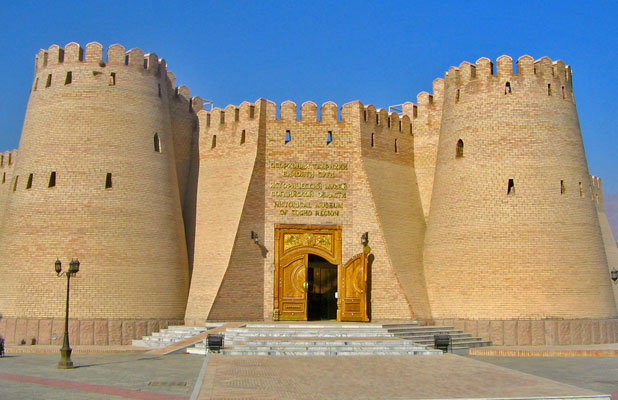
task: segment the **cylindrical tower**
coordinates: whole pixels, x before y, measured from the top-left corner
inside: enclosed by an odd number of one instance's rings
[[[35,75],[8,197],[0,245],[0,274],[4,277],[0,295],[0,311],[6,320],[16,320],[14,334],[11,327],[4,328],[17,341],[37,336],[39,343],[49,342],[51,333],[63,335],[55,320],[64,316],[66,281],[55,277],[53,264],[57,256],[67,266],[73,256],[81,261],[80,271],[71,283],[72,343],[125,343],[170,321],[183,320],[188,290],[188,263],[170,120],[169,103],[175,96],[163,61],[138,49],[127,51],[120,45],[110,45],[104,62],[100,43],[89,43],[84,52],[78,44],[71,43],[62,48],[54,45],[36,56]]]
[[[548,57],[535,61],[527,55],[518,60],[515,74],[511,57],[503,56],[497,59],[497,75],[490,60],[482,57],[474,64],[464,63],[446,73],[444,109],[441,126],[437,164],[424,255],[430,300],[434,319],[509,320],[603,319],[616,317],[617,313],[613,299],[602,238],[591,193],[590,181],[572,89],[571,70],[561,61],[552,62]],[[526,335],[529,341],[530,325],[526,325]]]

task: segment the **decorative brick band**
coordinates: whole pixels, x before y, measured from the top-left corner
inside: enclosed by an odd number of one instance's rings
[[[618,319],[584,319],[562,320],[473,320],[457,319],[437,319],[433,321],[435,325],[453,326],[475,336],[479,336],[487,340],[491,340],[496,346],[535,345],[569,345],[614,343],[618,341]]]
[[[69,336],[71,344],[80,345],[130,345],[133,339],[140,339],[144,336],[168,327],[170,325],[183,325],[184,321],[180,319],[170,319],[162,320],[146,319],[129,320],[111,319],[77,320],[69,319]],[[0,334],[5,338],[6,344],[19,344],[23,342],[29,345],[33,344],[33,338],[35,344],[47,345],[51,344],[58,345],[62,344],[64,332],[64,319],[35,319],[13,318],[2,318],[0,322]]]

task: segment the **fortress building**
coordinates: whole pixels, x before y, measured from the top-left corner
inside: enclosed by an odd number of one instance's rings
[[[122,344],[172,324],[202,324],[207,320],[416,320],[426,324],[452,324],[499,344],[570,344],[618,342],[617,286],[611,284],[610,271],[618,267],[618,249],[605,215],[601,179],[589,175],[574,98],[571,69],[562,62],[521,56],[514,65],[510,56],[461,63],[433,82],[433,93],[420,92],[416,104],[407,101],[396,113],[354,101],[343,105],[283,102],[280,107],[265,99],[209,110],[183,86],[176,86],[176,79],[159,56],[114,44],[105,51],[99,43],[60,46],[39,51],[19,149],[3,153],[0,162],[0,332],[11,344],[35,338],[39,344],[59,343],[63,330],[65,283],[55,276],[53,262],[78,257],[82,268],[72,281],[70,335],[74,344]]]

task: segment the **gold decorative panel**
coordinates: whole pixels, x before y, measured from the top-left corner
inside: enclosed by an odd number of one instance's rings
[[[326,250],[330,252],[332,251],[332,235],[328,234],[324,234],[304,233],[300,234],[294,233],[296,234],[285,234],[283,242],[284,244],[283,248],[284,253],[290,249],[298,246],[309,247],[318,247]]]

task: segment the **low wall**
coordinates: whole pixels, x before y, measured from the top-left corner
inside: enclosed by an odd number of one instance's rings
[[[69,337],[71,345],[130,345],[133,339],[140,339],[144,336],[168,327],[170,325],[184,325],[184,320],[130,320],[108,319],[84,320],[69,319]],[[27,345],[32,344],[32,340],[36,339],[36,344],[48,345],[53,344],[61,345],[63,341],[65,319],[36,319],[2,318],[0,322],[0,334],[5,338],[6,344],[21,344],[23,339]],[[51,338],[55,333],[55,339]]]
[[[437,319],[432,322],[436,325],[451,326],[487,340],[491,340],[494,345],[512,346],[519,345],[568,345],[613,343],[618,342],[618,319],[585,319],[563,320],[558,319],[536,320],[477,320],[455,319]]]

